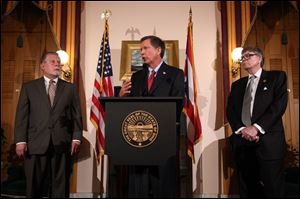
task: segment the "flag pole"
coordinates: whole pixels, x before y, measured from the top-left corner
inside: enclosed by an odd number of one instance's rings
[[[109,18],[112,14],[110,10],[106,9],[101,14],[101,18],[102,20],[105,19],[105,24],[103,38],[104,43],[103,44],[102,59],[101,72],[100,87],[100,91],[98,92],[101,92],[103,88],[102,79],[103,79],[104,67],[104,56],[106,45],[105,46],[106,39],[106,35],[108,32],[108,20]],[[100,179],[101,187],[103,187],[102,193],[100,194],[102,199],[104,196],[105,190],[107,194],[108,193],[107,186],[107,178],[106,181],[105,188],[104,185],[104,181],[103,183],[104,175],[104,166],[106,166],[108,167],[108,163],[107,165],[105,165],[104,159],[104,155],[105,154],[101,155],[100,164],[101,164],[100,173]],[[107,172],[107,169],[106,170]]]
[[[185,77],[185,83],[187,88],[185,91],[185,99],[184,112],[186,115],[187,121],[188,149],[188,154],[191,158],[194,164],[195,163],[194,150],[194,145],[198,143],[201,137],[202,132],[201,128],[201,124],[198,110],[197,99],[196,73],[195,68],[194,60],[193,43],[193,29],[192,14],[192,10],[190,6],[187,33],[187,38],[186,55],[186,59],[184,71]]]
[[[103,40],[104,44],[103,44],[102,59],[101,72],[100,85],[99,92],[102,92],[103,86],[103,82],[102,82],[104,70],[104,55],[106,46],[105,44],[106,40],[107,28],[107,20],[105,17],[105,23],[103,36]]]
[[[189,16],[189,21],[192,22],[192,10],[190,5]]]

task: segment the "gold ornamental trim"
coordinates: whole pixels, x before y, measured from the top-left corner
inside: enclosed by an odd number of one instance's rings
[[[158,123],[156,119],[153,115],[148,112],[142,110],[138,110],[131,113],[127,115],[122,124],[122,134],[126,142],[130,145],[134,147],[141,148],[146,147],[152,144],[156,139],[159,131],[159,127]]]

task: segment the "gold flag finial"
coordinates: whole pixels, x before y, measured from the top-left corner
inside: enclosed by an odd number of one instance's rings
[[[190,21],[192,18],[192,10],[190,5],[189,15]]]
[[[112,14],[112,12],[108,9],[104,10],[101,14],[101,19],[103,19],[108,20],[109,18]]]

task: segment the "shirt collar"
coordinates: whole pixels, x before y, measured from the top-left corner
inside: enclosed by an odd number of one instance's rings
[[[262,68],[260,68],[254,75],[250,75],[249,73],[248,79],[252,78],[251,77],[251,76],[255,76],[258,80],[260,77],[262,72]]]
[[[49,81],[52,79],[47,78],[49,77],[44,76],[44,79],[47,84],[49,84]],[[56,82],[55,83],[56,85],[58,81],[58,77],[52,80]]]
[[[153,70],[157,73],[163,62],[164,61],[161,61],[158,66]],[[151,74],[151,73],[153,69],[150,67],[148,67],[149,74]]]

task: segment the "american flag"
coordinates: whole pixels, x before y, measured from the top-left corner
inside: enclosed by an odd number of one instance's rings
[[[198,143],[201,137],[202,132],[200,120],[198,111],[197,100],[196,76],[194,64],[193,42],[192,27],[193,29],[192,16],[192,12],[190,8],[190,13],[188,27],[187,35],[186,54],[185,66],[184,70],[185,88],[184,111],[186,115],[187,128],[188,146],[188,154],[192,159],[195,163],[194,152],[194,144]]]
[[[93,93],[92,98],[92,102],[90,115],[90,119],[94,126],[96,130],[96,136],[95,151],[97,159],[97,163],[99,164],[101,155],[104,155],[105,131],[105,113],[98,99],[100,96],[105,97],[114,96],[113,85],[112,87],[111,76],[113,75],[112,71],[111,58],[109,43],[109,37],[108,28],[109,30],[108,24],[106,19],[105,24],[105,29],[103,34],[98,61],[96,75],[94,83]]]

